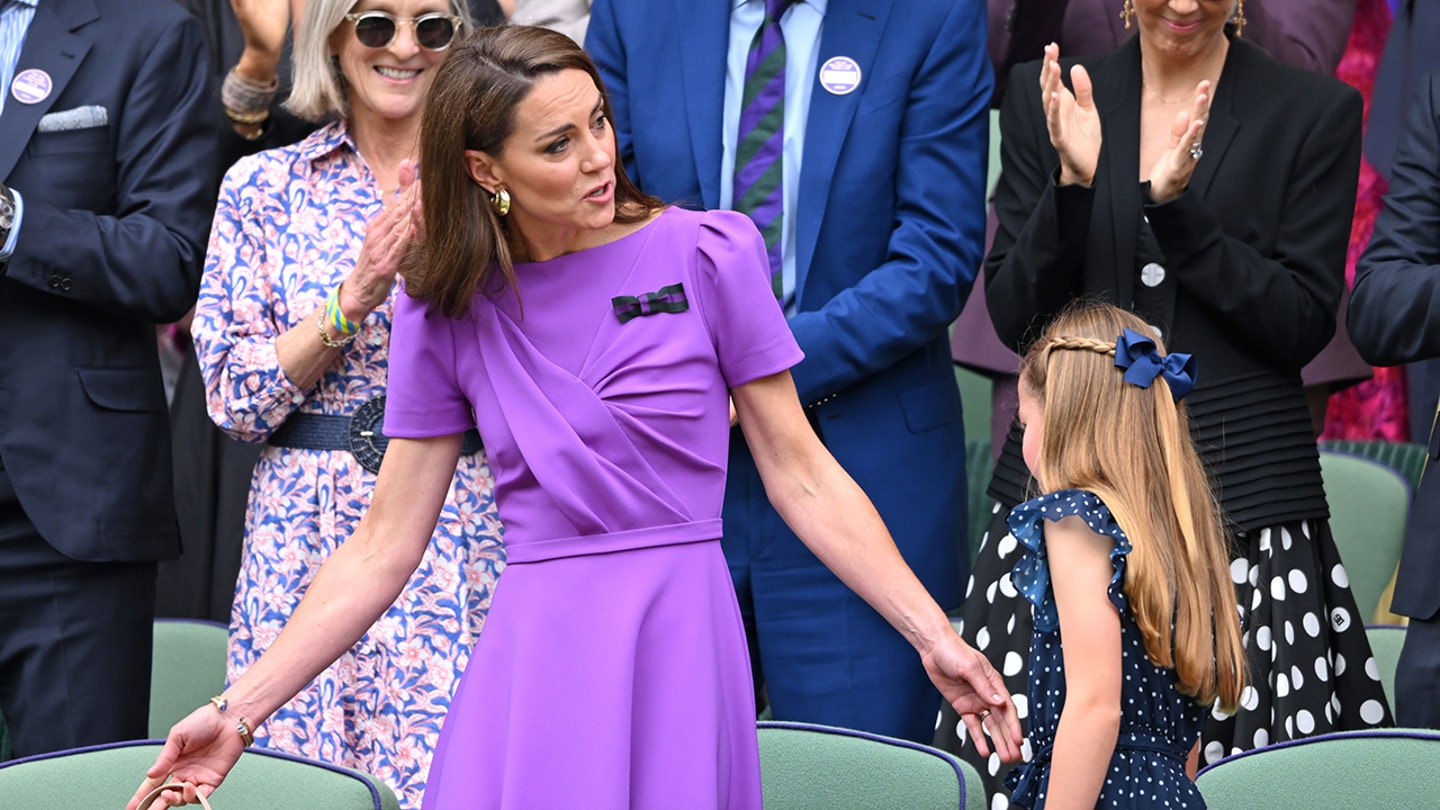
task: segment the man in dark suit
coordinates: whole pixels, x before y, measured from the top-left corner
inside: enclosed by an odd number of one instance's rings
[[[776,10],[757,0],[597,0],[586,41],[611,94],[620,149],[630,175],[647,191],[670,201],[706,208],[730,208],[739,183],[748,53],[764,27],[778,24],[784,39],[783,181],[775,191],[778,237],[772,260],[778,295],[806,358],[792,371],[802,401],[829,450],[871,497],[908,562],[942,606],[955,607],[966,572],[964,442],[961,408],[945,334],[967,293],[980,258],[991,73],[984,47],[984,6],[981,0],[804,0]],[[929,741],[940,701],[903,638],[823,567],[787,528],[769,505],[744,438],[733,432],[724,516],[724,545],[751,640],[752,660],[777,719],[813,721]]]
[[[192,17],[168,0],[136,0],[123,4],[78,0],[11,0],[0,12],[0,200],[0,458],[0,698],[18,756],[146,735],[156,561],[176,556],[178,549],[166,411],[153,324],[178,320],[194,302],[215,190],[210,169],[215,142],[202,32]]]
[[[1418,89],[1390,165],[1390,185],[1371,240],[1358,263],[1348,322],[1351,338],[1366,360],[1377,365],[1393,365],[1440,358],[1440,73],[1417,80]],[[1396,673],[1394,703],[1396,721],[1399,726],[1440,728],[1440,472],[1432,466],[1440,456],[1440,435],[1431,424],[1429,462],[1413,502],[1390,610],[1411,618]]]

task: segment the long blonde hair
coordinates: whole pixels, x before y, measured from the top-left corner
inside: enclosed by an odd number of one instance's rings
[[[1104,501],[1131,542],[1123,585],[1152,663],[1176,670],[1181,692],[1233,712],[1247,677],[1235,591],[1230,579],[1228,544],[1219,509],[1189,431],[1187,412],[1162,377],[1145,387],[1126,382],[1114,362],[1116,339],[1127,328],[1148,336],[1154,331],[1135,315],[1107,304],[1085,303],[1070,306],[1053,320],[1023,358],[1019,382],[1043,407],[1044,428],[1035,477],[1045,493],[1073,487],[1094,492]],[[1157,352],[1165,353],[1157,338]]]

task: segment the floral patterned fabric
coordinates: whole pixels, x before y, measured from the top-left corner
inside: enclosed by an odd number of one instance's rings
[[[350,273],[359,255],[367,223],[381,209],[380,188],[354,147],[343,121],[325,126],[298,144],[243,159],[231,169],[222,185],[193,330],[206,386],[208,412],[220,427],[242,441],[262,442],[294,412],[346,415],[386,388],[388,339],[394,296],[366,318],[356,339],[310,391],[296,388],[279,367],[275,338],[294,325],[313,323],[328,294]],[[373,772],[395,790],[403,808],[418,808],[444,714],[479,633],[504,556],[488,466],[483,453],[462,457],[430,546],[401,596],[360,642],[255,732],[257,745]],[[246,536],[231,621],[227,678],[236,679],[268,648],[298,604],[318,567],[353,531],[367,507],[376,479],[347,451],[315,451],[266,446],[256,464],[246,522]]]

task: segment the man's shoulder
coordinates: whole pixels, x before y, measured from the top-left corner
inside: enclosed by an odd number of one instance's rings
[[[188,10],[174,0],[126,0],[122,3],[105,0],[45,0],[56,5],[56,12],[63,22],[82,23],[77,30],[92,35],[97,45],[114,49],[138,47],[167,37],[191,35],[203,38],[203,33],[198,19]]]

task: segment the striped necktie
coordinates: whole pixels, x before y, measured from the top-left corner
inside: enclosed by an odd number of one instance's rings
[[[771,271],[772,289],[777,299],[782,298],[782,165],[786,51],[779,19],[793,0],[765,0],[765,18],[751,42],[747,59],[738,131],[733,192],[734,209],[751,216],[764,238]]]

